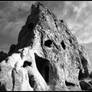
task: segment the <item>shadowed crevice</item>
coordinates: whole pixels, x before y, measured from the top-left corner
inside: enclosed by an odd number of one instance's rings
[[[29,74],[28,75],[29,79],[29,83],[32,88],[34,88],[35,83],[34,76]]]
[[[51,47],[52,43],[52,41],[50,40],[46,40],[44,44],[46,47]]]
[[[84,81],[80,81],[79,83],[82,90],[92,90],[92,88],[88,83]]]
[[[65,81],[66,86],[75,86],[75,84],[67,81]]]
[[[62,39],[61,45],[64,50],[66,49],[66,46],[63,40]]]
[[[35,53],[35,58],[38,71],[39,71],[47,83],[49,82],[49,70],[51,65],[50,64],[48,60],[40,57]]]
[[[79,80],[83,80],[87,78],[88,78],[88,71],[84,71],[84,74],[81,69],[80,69],[78,77]]]
[[[6,91],[5,85],[3,83],[2,85],[0,81],[0,91]]]
[[[88,78],[89,76],[88,67],[87,69],[88,61],[84,58],[85,57],[81,55],[83,54],[79,51],[81,62],[83,69],[80,69],[78,79],[81,80]],[[84,71],[83,72],[83,70],[84,70]]]
[[[28,61],[24,61],[23,67],[31,66],[32,63]]]

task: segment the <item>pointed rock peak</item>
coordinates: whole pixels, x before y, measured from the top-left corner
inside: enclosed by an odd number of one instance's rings
[[[19,48],[23,48],[29,46],[31,44],[32,47],[34,36],[35,36],[34,32],[34,28],[35,30],[37,23],[40,27],[45,28],[46,28],[46,30],[49,28],[53,30],[54,29],[56,29],[56,23],[55,23],[57,19],[55,15],[48,9],[42,4],[39,2],[37,2],[31,6],[31,12],[27,19],[27,20],[25,24],[22,28],[20,32],[19,31],[18,42],[18,46],[17,46],[19,50]]]
[[[39,16],[40,11],[39,6],[40,5],[36,3],[32,5],[31,8],[31,12],[27,19],[26,25],[27,24],[31,23],[29,22],[36,23],[37,23]]]
[[[40,21],[45,18],[46,18],[46,15],[52,15],[50,16],[54,19],[57,19],[53,12],[49,9],[46,8],[42,3],[38,2],[37,2],[31,6],[31,12],[27,19],[27,20],[26,24],[30,24],[30,22],[34,23],[35,25],[39,22],[37,21]]]

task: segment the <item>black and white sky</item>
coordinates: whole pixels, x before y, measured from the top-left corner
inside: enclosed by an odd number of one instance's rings
[[[87,52],[89,56],[90,60],[92,60],[92,1],[41,1],[45,6],[49,8],[56,14],[57,18],[62,19],[66,22],[69,28],[72,32],[77,38],[79,43],[85,45],[87,50]],[[22,26],[25,24],[27,16],[28,16],[30,12],[30,8],[32,4],[36,2],[37,1],[0,1],[0,51],[2,50],[6,52],[8,52],[9,48],[11,44],[16,44],[17,42],[18,34]]]

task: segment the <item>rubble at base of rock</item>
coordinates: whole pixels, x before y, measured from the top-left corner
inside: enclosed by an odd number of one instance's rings
[[[75,91],[88,90],[92,90],[92,70],[90,64],[90,62],[86,53],[83,46],[79,45],[76,38],[71,32],[65,24],[63,20],[58,20],[54,14],[48,9],[39,2],[31,6],[31,12],[27,19],[26,23],[25,24],[22,28],[19,34],[18,39],[18,43],[15,45],[11,45],[10,50],[7,54],[1,53],[0,56],[0,91],[49,91]]]

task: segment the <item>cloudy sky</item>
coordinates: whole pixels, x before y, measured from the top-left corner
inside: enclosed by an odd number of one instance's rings
[[[56,14],[57,18],[62,19],[66,22],[69,28],[72,32],[77,38],[80,44],[81,44],[85,45],[89,56],[90,60],[92,60],[92,28],[92,1],[43,1],[42,3],[49,8]],[[17,42],[18,34],[21,28],[24,24],[28,15],[30,12],[30,8],[33,3],[35,3],[35,1],[0,1],[0,51],[2,50],[8,52],[8,50],[11,44],[16,44]]]

